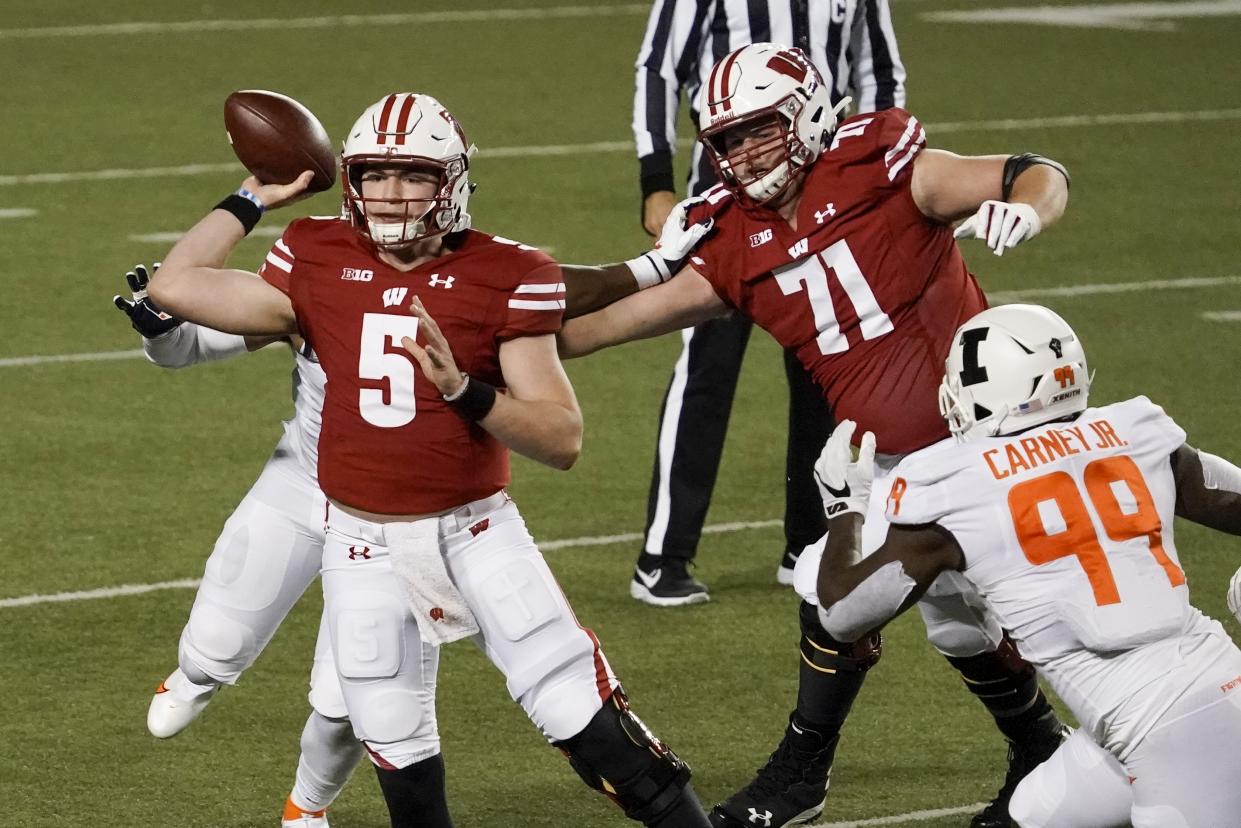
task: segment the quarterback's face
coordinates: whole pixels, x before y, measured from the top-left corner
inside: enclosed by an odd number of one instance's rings
[[[430,207],[439,187],[441,174],[436,170],[407,166],[379,167],[368,167],[362,174],[360,184],[368,218],[376,223],[405,221],[408,212],[414,217],[422,215]]]

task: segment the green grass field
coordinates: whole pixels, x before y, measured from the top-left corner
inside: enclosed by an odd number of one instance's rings
[[[0,144],[0,494],[0,826],[273,826],[293,776],[320,597],[313,587],[255,667],[178,739],[157,743],[143,725],[150,691],[175,665],[177,638],[193,598],[191,589],[14,606],[5,599],[197,578],[222,522],[259,472],[289,413],[289,357],[278,351],[171,375],[138,360],[13,364],[18,357],[132,350],[139,341],[110,301],[132,263],[159,259],[170,245],[131,237],[184,230],[241,179],[223,134],[222,101],[235,88],[277,88],[308,104],[338,137],[366,104],[397,88],[432,92],[454,111],[480,148],[472,207],[478,227],[546,247],[565,261],[615,261],[643,250],[632,152],[487,150],[628,141],[634,57],[646,18],[638,6],[580,0],[588,14],[545,13],[573,0],[499,0],[529,14],[495,15],[488,0],[414,3],[214,0],[210,3],[58,0],[23,5],[7,0],[0,15],[0,98],[8,127]],[[999,260],[976,243],[966,253],[985,288],[1050,304],[1076,326],[1098,371],[1094,400],[1103,404],[1143,392],[1163,404],[1203,448],[1241,457],[1241,326],[1203,313],[1241,311],[1238,222],[1241,194],[1241,17],[1178,19],[1172,29],[1085,28],[932,22],[926,12],[987,7],[985,0],[891,0],[909,80],[910,108],[927,124],[929,144],[966,153],[1038,151],[1064,161],[1075,175],[1069,211],[1061,225]],[[547,556],[582,619],[599,634],[642,716],[693,766],[702,798],[715,802],[747,780],[777,740],[796,691],[796,598],[773,579],[784,538],[775,525],[707,535],[698,559],[713,601],[687,610],[642,609],[626,595],[636,542],[562,549]],[[823,824],[963,826],[967,815],[859,822],[986,801],[1003,774],[1004,749],[987,716],[923,639],[920,621],[908,616],[890,627],[884,660],[872,673],[845,733]],[[544,541],[641,531],[658,404],[679,343],[671,337],[600,354],[569,366],[588,424],[583,460],[565,475],[516,461],[513,490],[535,535]],[[629,825],[604,799],[588,793],[508,699],[500,676],[466,643],[445,650],[439,713],[457,822],[462,828]],[[760,333],[751,346],[709,522],[768,521],[782,515],[785,394],[777,349]],[[1234,541],[1185,525],[1177,540],[1199,607],[1225,618],[1223,591],[1241,550]],[[192,25],[115,32],[110,23],[306,18],[340,15],[454,11],[408,23],[283,27]],[[336,828],[379,828],[388,824],[373,774],[363,767],[331,812]],[[255,268],[271,238],[248,239],[233,261]],[[327,193],[298,206],[301,213],[334,213],[337,198]],[[216,165],[208,172],[132,173],[195,164]]]

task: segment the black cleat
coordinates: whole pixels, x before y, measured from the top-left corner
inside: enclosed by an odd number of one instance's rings
[[[709,598],[707,587],[688,573],[688,560],[678,558],[650,555],[643,552],[640,556],[630,583],[630,594],[632,598],[654,606],[676,606],[708,602]]]
[[[714,828],[781,828],[809,823],[821,814],[824,806],[834,753],[839,735],[828,738],[809,728],[798,724],[791,718],[786,734],[775,751],[749,784],[712,810],[710,818]]]
[[[1008,768],[1004,782],[993,800],[971,820],[970,828],[1018,828],[1009,815],[1008,806],[1018,784],[1036,767],[1052,756],[1072,730],[1062,725],[1054,731],[1023,743],[1009,742],[1008,759]]]

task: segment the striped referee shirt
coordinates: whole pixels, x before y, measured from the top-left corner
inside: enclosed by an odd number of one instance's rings
[[[831,89],[833,104],[852,94],[856,111],[863,112],[905,105],[905,74],[898,52],[887,0],[655,0],[637,60],[633,126],[640,163],[643,197],[657,190],[675,190],[672,167],[678,110],[683,91],[697,127],[699,93],[715,63],[732,51],[751,43],[769,41],[801,48],[823,74]],[[713,178],[708,164],[695,144],[690,183],[691,193],[704,188]]]

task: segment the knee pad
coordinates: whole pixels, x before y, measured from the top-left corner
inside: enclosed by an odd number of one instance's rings
[[[530,719],[549,741],[567,739],[582,731],[606,701],[601,698],[593,665],[586,665],[575,659],[558,672],[544,679],[518,700]]]
[[[624,693],[618,688],[580,733],[555,745],[565,753],[574,769],[586,784],[613,799],[630,819],[645,823],[655,820],[680,802],[690,779],[690,768],[651,733],[642,721],[630,711]]]
[[[201,600],[195,604],[180,639],[179,648],[179,664],[187,674],[195,673],[207,676],[220,683],[231,684],[253,663],[259,651],[256,633],[252,627],[239,618],[210,603]]]
[[[846,643],[835,640],[819,623],[817,607],[804,600],[800,605],[799,618],[802,636],[800,643],[802,657],[810,666],[821,672],[831,673],[842,672],[866,672],[881,659],[882,637],[878,632],[874,632],[853,643]]]

